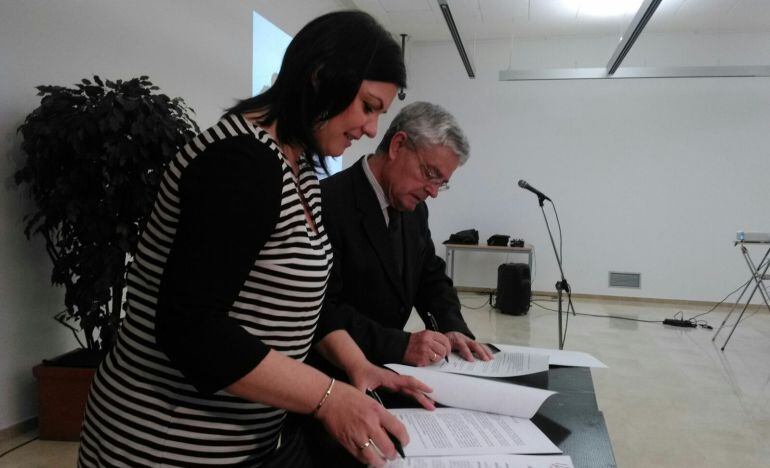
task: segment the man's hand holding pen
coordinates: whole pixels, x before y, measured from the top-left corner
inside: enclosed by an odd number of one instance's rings
[[[404,364],[421,367],[430,365],[443,358],[448,362],[448,356],[452,351],[456,352],[464,359],[468,361],[475,361],[474,357],[486,361],[493,359],[493,353],[484,345],[479,343],[459,332],[453,331],[441,333],[434,315],[426,311],[426,324],[428,329],[410,334],[409,340],[403,360]]]
[[[420,367],[430,365],[448,355],[451,351],[451,343],[448,337],[442,333],[430,330],[424,330],[419,332],[411,333],[405,354],[403,360],[404,364]]]

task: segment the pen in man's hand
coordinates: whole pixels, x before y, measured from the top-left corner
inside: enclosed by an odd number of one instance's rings
[[[429,325],[432,330],[432,331],[441,333],[439,331],[438,325],[432,313],[428,312],[426,312],[429,321]],[[447,353],[444,357],[446,362],[448,363],[449,362],[448,358],[448,354]]]
[[[401,458],[405,458],[405,454],[402,446],[400,442],[396,437],[386,430],[385,431],[386,433],[395,447]],[[373,390],[366,388],[366,394],[371,397],[378,401],[380,405],[384,406],[384,405],[378,394]]]

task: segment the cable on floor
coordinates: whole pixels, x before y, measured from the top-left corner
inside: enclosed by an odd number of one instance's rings
[[[16,446],[2,453],[0,453],[0,458],[1,458],[10,453],[34,441],[38,439],[39,437],[35,436],[37,437],[35,437]]]
[[[488,306],[491,306],[492,302],[491,298],[493,293],[489,293],[489,298],[486,300],[481,305],[477,306],[470,306],[460,302],[460,305],[464,308],[472,310],[478,310],[484,308]],[[483,293],[479,293],[477,294],[481,294]]]
[[[574,314],[584,316],[603,318],[609,318],[640,322],[647,323],[662,323],[662,320],[645,320],[619,316],[607,315],[595,314],[579,313],[573,312]],[[558,310],[549,308],[538,304],[538,301],[531,301],[531,304],[546,310],[554,312],[558,312]]]
[[[725,296],[722,300],[715,304],[712,308],[705,312],[696,315],[689,318],[688,320],[693,320],[704,315],[708,314],[712,312],[719,306],[725,302],[728,298],[734,294],[739,290],[744,287],[753,280],[753,277],[748,280],[739,286],[734,290]]]

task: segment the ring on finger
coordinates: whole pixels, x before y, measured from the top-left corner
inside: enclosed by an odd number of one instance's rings
[[[431,357],[430,360],[432,361],[436,361],[438,357],[437,353],[434,352]]]
[[[369,446],[373,444],[373,442],[371,438],[369,438],[365,443],[358,447],[360,451],[361,450],[362,451],[369,447]]]
[[[377,455],[383,459],[386,459],[386,456],[384,454],[374,442],[370,437],[369,441],[371,446],[377,454]]]

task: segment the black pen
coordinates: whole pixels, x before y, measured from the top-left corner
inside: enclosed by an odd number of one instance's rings
[[[438,325],[436,321],[434,316],[430,312],[426,312],[429,321],[429,325],[432,330],[432,331],[441,333],[439,331]],[[448,354],[444,356],[445,360],[448,364],[449,361],[448,358]]]
[[[396,437],[386,430],[385,431],[386,433],[395,447],[401,458],[405,458],[405,454],[402,446],[400,442]],[[384,405],[378,394],[374,390],[366,389],[366,394],[371,397],[378,401],[380,405],[384,406]]]

